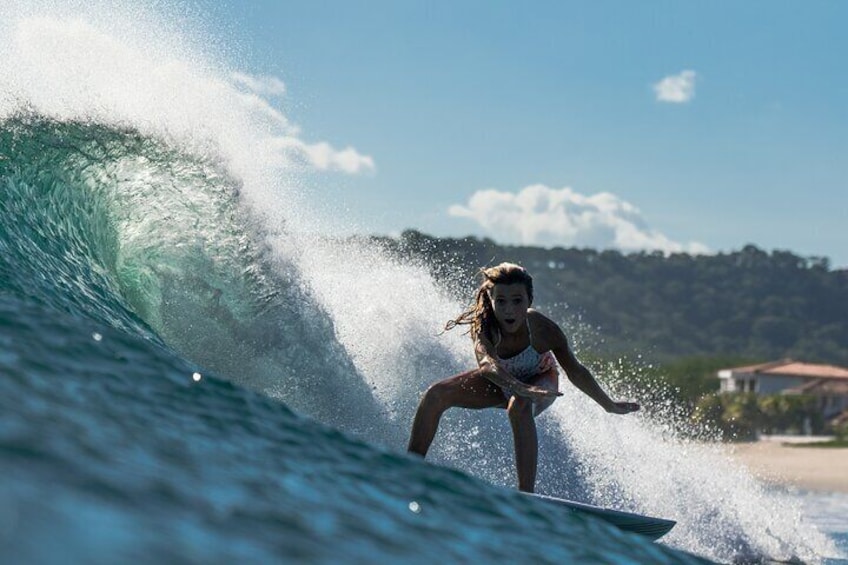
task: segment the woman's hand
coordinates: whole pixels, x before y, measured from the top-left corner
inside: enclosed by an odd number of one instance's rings
[[[607,412],[618,414],[625,414],[637,411],[640,409],[640,404],[633,402],[613,402],[612,406],[607,409]]]
[[[517,387],[512,390],[513,394],[533,400],[538,400],[550,397],[555,397],[562,396],[561,392],[555,390],[551,390],[536,386],[528,385],[521,387]]]

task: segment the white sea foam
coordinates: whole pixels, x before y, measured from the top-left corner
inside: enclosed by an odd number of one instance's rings
[[[666,538],[665,543],[722,561],[731,561],[741,556],[780,559],[800,558],[806,561],[815,561],[823,556],[837,554],[832,542],[805,518],[797,499],[764,484],[739,462],[735,461],[726,446],[675,438],[662,424],[641,416],[616,417],[605,414],[584,397],[570,394],[552,410],[556,423],[573,449],[580,454],[581,470],[593,488],[593,498],[597,503],[628,508],[632,511],[675,519],[679,523]]]
[[[839,554],[831,540],[805,519],[798,499],[767,486],[734,459],[726,446],[682,439],[661,415],[611,416],[565,382],[566,393],[539,422],[578,463],[581,482],[592,491],[587,498],[594,503],[677,520],[678,525],[664,541],[670,545],[724,562],[741,558],[801,559],[808,562]],[[473,363],[467,337],[456,331],[435,337],[445,320],[456,314],[461,306],[439,291],[423,268],[400,264],[376,250],[349,243],[325,244],[304,254],[301,263],[305,274],[336,323],[338,340],[347,348],[364,378],[375,387],[375,394],[392,410],[400,425],[409,424],[412,413],[397,414],[398,409],[410,411],[418,395],[429,383]],[[437,459],[507,486],[514,480],[510,457],[504,457],[503,448],[512,446],[508,428],[474,416],[448,423],[437,439]],[[574,469],[549,463],[542,471],[569,475]],[[495,452],[480,460],[480,444]]]

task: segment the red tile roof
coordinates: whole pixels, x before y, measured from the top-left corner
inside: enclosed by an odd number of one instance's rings
[[[794,376],[810,378],[843,379],[848,380],[848,368],[831,365],[806,363],[787,359],[783,360],[748,366],[732,368],[728,370],[734,373],[753,373],[760,374]]]

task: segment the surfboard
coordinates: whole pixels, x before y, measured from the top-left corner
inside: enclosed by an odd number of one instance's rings
[[[622,530],[641,535],[653,540],[657,540],[671,530],[676,525],[675,521],[616,510],[604,508],[583,503],[537,494],[530,494],[534,497],[552,504],[555,504],[575,512],[587,513],[604,520]]]

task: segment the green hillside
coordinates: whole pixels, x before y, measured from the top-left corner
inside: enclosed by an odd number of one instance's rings
[[[765,360],[789,357],[812,362],[848,365],[848,270],[831,270],[827,258],[801,257],[787,251],[767,252],[750,245],[736,252],[708,255],[645,253],[623,254],[619,252],[569,248],[544,248],[500,245],[488,239],[466,238],[437,238],[414,231],[405,231],[400,238],[370,238],[403,258],[423,261],[440,281],[459,297],[470,297],[479,267],[509,260],[523,265],[533,273],[536,289],[535,305],[569,328],[582,353],[607,358],[614,355],[637,356],[665,362],[694,357],[723,357],[740,359]]]

